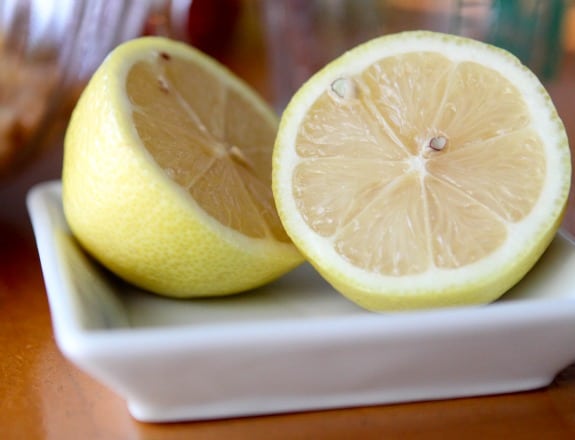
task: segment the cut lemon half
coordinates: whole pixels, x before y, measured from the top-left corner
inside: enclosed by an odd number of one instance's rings
[[[424,31],[413,31],[382,37],[363,44],[330,63],[300,88],[283,113],[273,156],[273,190],[280,217],[291,239],[315,267],[340,292],[364,308],[376,311],[481,304],[495,300],[524,276],[543,253],[559,227],[569,191],[571,174],[570,153],[564,128],[547,93],[535,76],[511,54],[486,44],[465,38]]]
[[[84,248],[105,266],[129,282],[159,294],[178,297],[221,295],[248,290],[273,280],[299,264],[303,259],[284,231],[275,209],[271,187],[271,156],[277,128],[277,117],[259,97],[229,71],[200,52],[184,44],[157,37],[146,37],[130,41],[116,48],[101,65],[85,89],[75,109],[66,134],[62,180],[64,213],[72,231]]]

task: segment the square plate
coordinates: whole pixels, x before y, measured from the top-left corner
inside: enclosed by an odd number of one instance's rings
[[[171,421],[205,419],[450,398],[527,390],[548,385],[558,372],[575,360],[575,246],[559,233],[535,268],[499,301],[486,306],[388,314],[365,312],[339,295],[307,264],[268,286],[236,296],[215,299],[173,300],[141,291],[110,275],[83,252],[70,232],[62,212],[60,182],[44,182],[31,190],[27,200],[39,251],[58,347],[71,361],[126,399],[132,416],[141,421]]]

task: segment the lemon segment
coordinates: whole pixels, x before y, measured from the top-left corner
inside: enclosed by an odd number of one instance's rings
[[[489,303],[499,297],[525,275],[549,244],[560,224],[568,196],[571,176],[570,153],[565,131],[551,100],[535,76],[511,54],[478,41],[431,32],[416,31],[381,37],[353,49],[321,70],[298,90],[282,116],[273,158],[273,189],[279,213],[288,235],[324,277],[342,293],[366,309],[377,311]]]
[[[276,211],[271,188],[271,154],[277,128],[277,119],[267,104],[229,71],[198,51],[184,44],[157,37],[146,37],[127,42],[114,50],[95,73],[77,104],[66,134],[62,181],[64,213],[72,231],[84,248],[105,266],[129,282],[159,294],[176,297],[223,295],[244,291],[266,283],[282,275],[302,262],[302,257],[286,235]]]

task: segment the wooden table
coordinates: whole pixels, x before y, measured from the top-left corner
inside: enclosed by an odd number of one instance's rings
[[[123,401],[111,391],[84,374],[63,357],[55,344],[39,260],[28,222],[23,213],[23,187],[31,182],[25,177],[19,187],[12,190],[0,188],[0,212],[9,219],[0,222],[0,439],[103,440],[125,439],[269,439],[402,438],[447,439],[451,438],[562,439],[575,438],[575,364],[561,372],[552,385],[540,390],[506,395],[314,412],[201,422],[166,424],[150,424],[140,423],[131,418]],[[567,127],[571,139],[575,141],[575,67],[571,56],[558,79],[549,88]],[[248,63],[231,65],[236,71],[258,87],[263,87],[261,74],[245,67]],[[566,228],[575,230],[575,204],[572,199],[565,221]],[[51,176],[41,167],[33,175],[37,181]]]

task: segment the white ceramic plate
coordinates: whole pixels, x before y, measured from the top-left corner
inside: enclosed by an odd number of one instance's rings
[[[392,314],[376,314],[361,310],[340,296],[306,264],[268,287],[234,297],[198,300],[171,300],[143,292],[117,280],[92,261],[75,242],[62,215],[60,182],[48,182],[35,187],[28,196],[28,205],[38,245],[58,346],[71,361],[125,398],[133,417],[143,421],[169,421],[203,419],[413,401],[511,392],[546,386],[561,369],[575,360],[575,246],[559,234],[543,257],[527,277],[499,301],[488,306]]]

